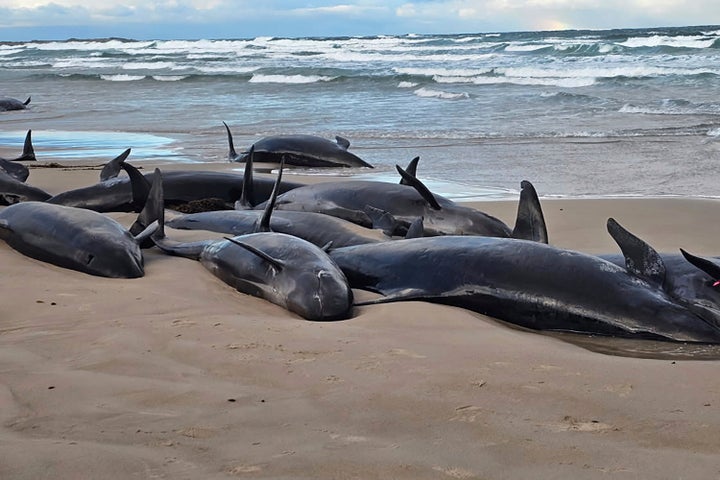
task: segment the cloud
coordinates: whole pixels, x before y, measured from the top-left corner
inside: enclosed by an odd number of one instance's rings
[[[447,33],[525,30],[544,28],[617,28],[707,24],[720,19],[720,3],[716,0],[696,0],[692,2],[677,0],[340,0],[284,0],[122,0],[104,0],[100,3],[81,0],[0,0],[0,39],[7,39],[9,32],[20,31],[16,27],[35,27],[34,34],[46,27],[55,34],[59,30],[48,27],[66,26],[69,33],[73,26],[107,36],[141,35],[135,38],[156,38],[161,33],[168,37],[180,38],[261,36],[358,35],[392,33]]]

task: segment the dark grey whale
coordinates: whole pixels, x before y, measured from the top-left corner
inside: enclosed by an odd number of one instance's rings
[[[621,249],[622,254],[607,254],[598,256],[617,265],[623,266],[659,286],[673,298],[693,309],[700,311],[705,310],[707,315],[715,315],[720,319],[720,259],[715,257],[705,258],[694,255],[682,249],[677,253],[658,253],[646,242],[632,234],[611,218],[608,222],[608,230]]]
[[[27,256],[62,267],[100,276],[119,278],[134,278],[144,276],[143,257],[137,240],[121,224],[102,214],[89,210],[50,204],[42,202],[22,202],[7,207],[0,212],[0,238],[4,239],[11,247]]]
[[[0,97],[0,111],[6,111],[21,110],[27,108],[31,100],[31,97],[28,97],[24,102],[14,98],[10,97]]]
[[[541,208],[534,188],[530,182],[522,181],[521,188],[519,220],[514,231],[499,219],[473,208],[467,207],[439,195],[434,195],[415,177],[396,167],[410,185],[373,181],[354,180],[313,184],[294,189],[278,197],[276,209],[317,212],[339,217],[369,228],[374,225],[366,211],[368,205],[388,213],[400,222],[409,225],[418,218],[423,217],[425,235],[473,235],[522,238],[547,243],[547,233]],[[262,203],[255,208],[265,208]]]
[[[31,201],[45,201],[52,197],[50,194],[39,188],[29,185],[0,169],[0,205],[10,205],[22,202]]]
[[[325,321],[344,319],[350,315],[354,297],[344,274],[322,249],[300,238],[280,233],[265,231],[218,240],[182,243],[168,239],[165,234],[164,215],[161,173],[156,169],[156,177],[147,202],[156,209],[158,228],[152,238],[157,246],[166,253],[199,260],[209,271],[229,285],[244,293],[268,300],[308,320]],[[265,213],[260,229],[267,229],[271,207]]]
[[[277,135],[263,138],[253,144],[257,162],[279,163],[284,156],[286,165],[290,165],[306,167],[374,167],[349,151],[350,141],[341,137],[336,137],[335,143],[324,138],[312,135]],[[232,135],[228,125],[224,123],[227,133],[229,148],[228,158],[234,162],[246,162],[250,151],[239,154],[235,151]]]
[[[230,172],[200,171],[184,170],[186,171],[168,171],[163,174],[165,197],[167,207],[175,207],[192,202],[202,202],[208,200],[215,200],[212,207],[232,209],[235,202],[241,198],[243,190],[243,175]],[[141,208],[133,198],[131,182],[127,176],[116,176],[92,185],[60,193],[47,200],[51,203],[90,209],[100,212],[123,211],[137,211]],[[263,201],[268,198],[274,184],[274,179],[256,177],[253,182],[253,187],[256,197]],[[283,182],[280,188],[283,192],[304,185],[296,182]],[[144,175],[150,185],[153,181],[153,172]]]
[[[352,287],[370,290],[386,296],[371,303],[406,300],[422,300],[456,306],[491,316],[506,322],[531,329],[683,342],[720,343],[720,317],[710,310],[695,308],[692,302],[680,301],[661,287],[630,270],[598,257],[525,240],[470,236],[445,236],[401,240],[380,244],[369,244],[335,249],[329,253],[346,274]]]
[[[270,229],[274,232],[283,233],[299,237],[321,247],[332,241],[332,248],[368,243],[374,243],[392,240],[379,229],[369,229],[332,216],[311,212],[287,211],[278,210],[274,212],[270,220]],[[223,210],[221,211],[201,212],[177,216],[167,221],[165,225],[177,229],[204,230],[235,235],[241,235],[255,232],[264,212],[257,210]]]
[[[34,148],[32,144],[32,139],[31,130],[28,130],[24,142],[22,154],[18,157],[9,159],[0,158],[0,169],[22,182],[26,181],[29,175],[29,169],[19,161],[35,161],[36,159]]]

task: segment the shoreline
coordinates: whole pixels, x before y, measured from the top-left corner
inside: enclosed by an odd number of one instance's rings
[[[2,479],[69,478],[262,478],[275,479],[388,478],[405,479],[540,478],[715,478],[719,473],[720,387],[717,361],[620,357],[598,353],[550,336],[508,327],[488,317],[448,306],[411,302],[356,307],[350,320],[327,323],[308,322],[264,300],[243,295],[216,279],[197,262],[146,250],[146,276],[136,279],[106,279],[56,267],[23,256],[0,241],[0,293],[0,441],[4,454],[0,469]],[[713,222],[719,202],[711,199],[665,198],[597,199],[541,199],[552,244],[591,253],[620,252],[604,228],[610,215],[661,252],[683,247],[699,255],[719,254],[720,223]],[[97,182],[98,170],[33,168],[28,182],[53,193]],[[515,221],[516,200],[469,203],[511,224]],[[189,165],[142,161],[144,168],[184,169]],[[135,214],[117,214],[119,221],[132,222]]]

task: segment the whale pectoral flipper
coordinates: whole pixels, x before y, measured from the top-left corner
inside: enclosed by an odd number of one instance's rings
[[[403,180],[407,181],[407,185],[414,187],[419,194],[427,201],[431,208],[435,210],[441,210],[441,206],[427,187],[416,177],[410,174],[397,164],[396,169],[400,174]]]
[[[663,288],[666,276],[666,267],[660,255],[648,244],[628,231],[612,218],[609,218],[607,222],[607,230],[620,248],[625,258],[626,268],[630,273],[649,281]]]
[[[347,150],[350,146],[350,142],[349,140],[345,138],[340,136],[336,136],[335,138],[338,145],[340,147],[345,150]]]
[[[400,225],[393,215],[386,211],[375,207],[371,205],[365,205],[364,211],[372,221],[372,229],[382,230],[387,236],[393,236]]]
[[[241,241],[228,237],[223,237],[228,241],[245,249],[256,255],[269,263],[280,272],[285,267],[285,263],[281,260],[275,258],[260,250],[253,246]]]
[[[712,277],[716,281],[720,280],[720,266],[714,262],[705,258],[699,257],[691,254],[681,248],[680,250],[684,258],[693,265],[706,273]]]

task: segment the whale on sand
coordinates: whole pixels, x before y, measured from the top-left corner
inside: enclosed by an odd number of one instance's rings
[[[367,205],[391,215],[401,224],[410,225],[418,218],[423,217],[424,235],[473,235],[520,238],[547,243],[547,233],[541,207],[534,186],[528,181],[521,182],[521,188],[517,221],[514,230],[497,218],[475,209],[461,205],[439,195],[432,194],[421,181],[400,167],[396,166],[406,184],[398,184],[376,181],[353,180],[312,184],[297,188],[278,196],[276,209],[317,212],[338,217],[369,228],[373,227],[373,221],[367,213]],[[255,208],[265,208],[261,203]],[[404,235],[402,230],[395,234]]]
[[[289,235],[267,231],[272,207],[268,208],[261,223],[259,232],[225,239],[182,243],[167,238],[164,226],[164,215],[161,173],[157,170],[146,208],[149,212],[154,209],[159,228],[151,237],[160,249],[170,254],[198,260],[214,275],[241,292],[268,300],[308,320],[324,321],[343,319],[349,316],[352,308],[353,296],[344,274],[322,249],[302,239]]]
[[[361,167],[374,168],[374,167],[349,151],[350,142],[345,138],[337,136],[335,142],[313,135],[276,135],[263,138],[253,144],[257,162],[278,163],[284,158],[285,164],[306,167]],[[244,162],[248,159],[249,151],[238,154],[235,149],[232,135],[228,126],[224,122],[227,133],[229,148],[228,159],[234,162]]]
[[[62,267],[98,276],[118,278],[136,278],[144,275],[143,258],[139,244],[139,238],[134,237],[118,222],[102,214],[89,210],[30,201],[11,205],[0,211],[0,237],[14,249],[27,256]]]
[[[680,299],[657,283],[634,269],[612,263],[599,257],[525,240],[471,236],[443,236],[402,240],[381,244],[370,244],[334,249],[329,254],[346,274],[352,287],[381,293],[384,297],[365,303],[382,303],[391,301],[420,300],[456,306],[484,314],[512,324],[531,329],[682,342],[720,343],[720,316],[715,309],[701,308],[691,299]]]
[[[244,176],[230,172],[179,170],[164,172],[163,177],[166,207],[176,207],[196,202],[212,201],[213,208],[233,209],[234,204],[243,194]],[[60,193],[47,200],[51,203],[90,209],[100,212],[139,211],[144,203],[133,197],[133,189],[129,177],[116,175],[131,150],[128,149],[110,163],[103,169],[99,183]],[[254,193],[258,201],[267,199],[270,195],[275,181],[268,178],[255,178],[252,183]],[[280,188],[282,192],[304,185],[296,182],[283,182]],[[154,173],[143,174],[149,186],[153,183]]]
[[[29,175],[29,169],[19,161],[35,161],[36,157],[32,143],[32,139],[31,130],[28,130],[24,142],[22,154],[18,157],[10,159],[0,158],[0,170],[3,170],[13,177],[22,182],[26,181]]]

